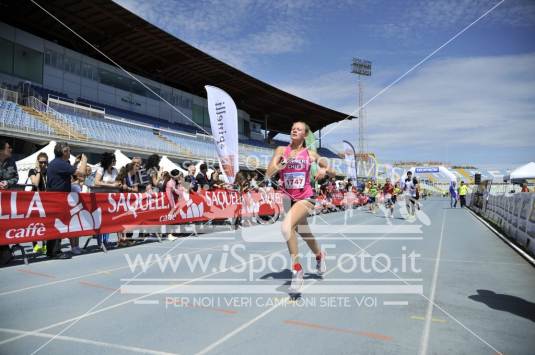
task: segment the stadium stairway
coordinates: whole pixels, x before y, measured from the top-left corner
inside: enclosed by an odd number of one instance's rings
[[[468,184],[473,184],[474,182],[474,178],[463,168],[456,168],[455,170],[461,175],[466,178],[467,181],[465,182]]]
[[[426,178],[432,183],[436,183],[437,181],[437,180],[434,176],[430,174],[426,174]]]
[[[83,141],[87,141],[89,140],[88,136],[76,130],[73,126],[66,122],[59,120],[51,115],[37,110],[31,107],[27,106],[21,106],[23,111],[31,115],[45,124],[50,126],[54,131],[58,135],[71,139]]]
[[[154,132],[155,136],[167,143],[175,147],[176,147],[180,154],[188,156],[193,156],[193,153],[188,149],[170,139],[163,135],[158,131],[159,132]]]

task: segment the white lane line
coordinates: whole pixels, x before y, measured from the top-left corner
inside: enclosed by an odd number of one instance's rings
[[[13,290],[6,291],[0,293],[0,297],[16,293],[22,292],[39,288],[58,284],[92,276],[94,276],[124,269],[128,269],[130,266],[128,265],[119,267],[100,271],[73,277],[49,282],[35,285]],[[192,254],[215,249],[212,247],[207,248],[197,248],[187,253],[180,253],[185,255],[188,254]],[[155,261],[151,264],[148,265],[151,266]],[[234,242],[229,244],[235,244]]]
[[[225,342],[237,334],[246,329],[275,310],[282,305],[282,302],[277,302],[271,307],[257,316],[248,321],[219,339],[208,346],[199,351],[194,355],[202,355],[207,353],[211,351],[221,344]],[[339,263],[336,267],[326,272],[324,275],[325,276],[329,274],[338,268],[340,265]],[[291,299],[288,298],[286,302],[287,302]],[[313,280],[313,282],[317,282],[317,280]]]
[[[128,304],[133,303],[138,300],[144,299],[153,295],[173,290],[173,289],[196,281],[201,280],[220,273],[228,271],[239,266],[246,265],[259,260],[264,259],[274,254],[287,250],[287,247],[286,247],[264,255],[259,258],[252,259],[247,262],[235,265],[223,270],[202,276],[180,284],[172,285],[166,289],[159,292],[146,294],[132,299],[121,302],[93,311],[84,313],[84,314],[62,321],[28,332],[29,333],[20,335],[0,341],[0,346],[13,341],[14,341],[32,334],[37,333],[60,326],[66,324],[78,321],[85,318]]]
[[[119,280],[127,282],[129,281],[140,282],[172,282],[191,281],[191,278],[148,278],[132,279],[127,278],[123,279]],[[237,281],[243,282],[250,281],[245,278],[212,278],[210,279],[204,279],[200,281],[205,282],[211,281],[219,282],[239,282]],[[260,279],[259,279],[255,281],[265,281]]]
[[[48,340],[33,351],[30,355],[34,355],[40,351],[50,343],[56,339],[56,337],[61,336],[65,332],[78,323],[81,318],[69,324],[53,337]],[[105,302],[114,295],[121,289],[117,288],[111,293],[96,304],[94,305],[82,315],[83,317],[98,307]],[[175,249],[180,246],[184,242],[179,242],[161,255],[162,256],[168,255]],[[135,278],[147,271],[147,267],[145,269],[136,274],[134,277]],[[149,265],[152,266],[153,264]]]
[[[408,301],[385,301],[384,300],[383,305],[388,306],[404,306],[408,305]]]
[[[441,258],[441,262],[443,263],[447,262],[456,263],[465,263],[488,264],[509,265],[522,266],[526,266],[526,264],[524,263],[506,262],[497,261],[483,260],[477,261],[479,260],[469,260],[455,259]],[[435,261],[435,258],[427,257],[420,257],[419,260],[428,261]],[[391,257],[392,260],[398,259],[402,259],[404,257]]]
[[[438,274],[441,254],[442,244],[443,239],[446,216],[445,210],[443,212],[443,216],[440,236],[437,250],[435,263],[432,281],[431,287],[431,291],[430,296],[428,300],[428,304],[425,319],[425,323],[423,333],[421,338],[419,354],[423,355],[427,354],[431,322],[437,282],[438,278]]]
[[[386,240],[384,241],[395,240],[399,241],[402,240],[423,240],[423,237],[390,237],[386,238],[382,237],[317,237],[314,239],[319,240]],[[386,226],[389,228],[383,228],[386,230],[393,228],[398,225],[394,225],[392,226]]]
[[[239,327],[228,333],[211,344],[197,352],[195,355],[203,355],[211,351],[237,334],[246,329],[272,312],[282,305],[282,302],[276,302],[273,306]],[[370,247],[380,240],[376,240],[364,248],[360,248],[360,250],[354,255],[358,255],[365,252]],[[337,266],[324,273],[324,277],[325,276],[331,273],[339,268],[342,264],[339,262]],[[308,287],[308,285],[303,288],[303,290]],[[383,236],[387,235],[385,233]],[[313,285],[315,280],[313,280]]]
[[[137,300],[133,303],[135,304],[146,305],[157,305],[159,304],[159,300]]]
[[[55,337],[56,340],[60,340],[90,345],[94,345],[107,348],[125,350],[138,353],[160,355],[173,355],[178,353],[172,353],[159,351],[145,348],[129,346],[98,341],[75,337],[67,336],[56,336],[52,334],[39,332],[39,333],[25,331],[21,330],[2,328],[0,328],[0,332],[23,335],[39,337],[46,338],[51,338]]]
[[[20,335],[0,341],[0,345],[8,343],[30,335],[30,334],[37,333],[60,326],[66,324],[80,320],[109,310],[117,308],[124,305],[132,303],[138,300],[153,296],[153,294],[147,294],[139,297],[114,304],[95,311],[85,313],[81,315],[62,321],[31,331],[27,334]],[[226,269],[193,279],[188,282],[172,286],[168,289],[170,290],[176,287],[180,287],[182,285],[186,285],[192,282],[199,280],[204,279],[217,274],[231,270],[236,267],[248,264],[259,259],[255,259],[236,265],[234,265]],[[265,258],[276,253],[281,252],[288,249],[286,247],[264,255],[261,257]],[[369,245],[372,245],[376,242],[374,242]]]

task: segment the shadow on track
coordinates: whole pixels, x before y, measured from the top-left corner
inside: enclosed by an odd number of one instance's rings
[[[489,307],[496,310],[505,311],[532,321],[535,322],[535,303],[530,302],[518,297],[505,294],[501,294],[488,290],[477,290],[478,295],[472,295],[467,297],[475,301],[484,303]]]

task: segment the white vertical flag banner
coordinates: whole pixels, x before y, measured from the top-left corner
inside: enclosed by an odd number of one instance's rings
[[[205,88],[207,92],[208,104],[208,110],[210,118],[211,128],[221,168],[229,183],[233,183],[236,174],[239,170],[238,133],[238,119],[237,108],[232,98],[224,91],[216,87],[207,85]]]
[[[355,155],[355,153],[352,146],[350,146],[347,142],[343,142],[344,144],[344,153],[346,169],[346,176],[352,179],[356,179]]]

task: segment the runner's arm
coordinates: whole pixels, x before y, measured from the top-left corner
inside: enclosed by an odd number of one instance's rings
[[[269,164],[266,172],[265,179],[266,180],[271,178],[283,168],[285,164],[280,164],[284,162],[284,147],[278,147],[274,152],[273,156],[270,163]]]
[[[318,169],[318,176],[323,177],[321,176],[327,175],[330,177],[336,177],[336,171],[335,171],[329,167],[329,163],[327,159],[327,158],[322,157],[318,154],[315,152],[309,152],[310,154],[318,165],[320,169]]]

